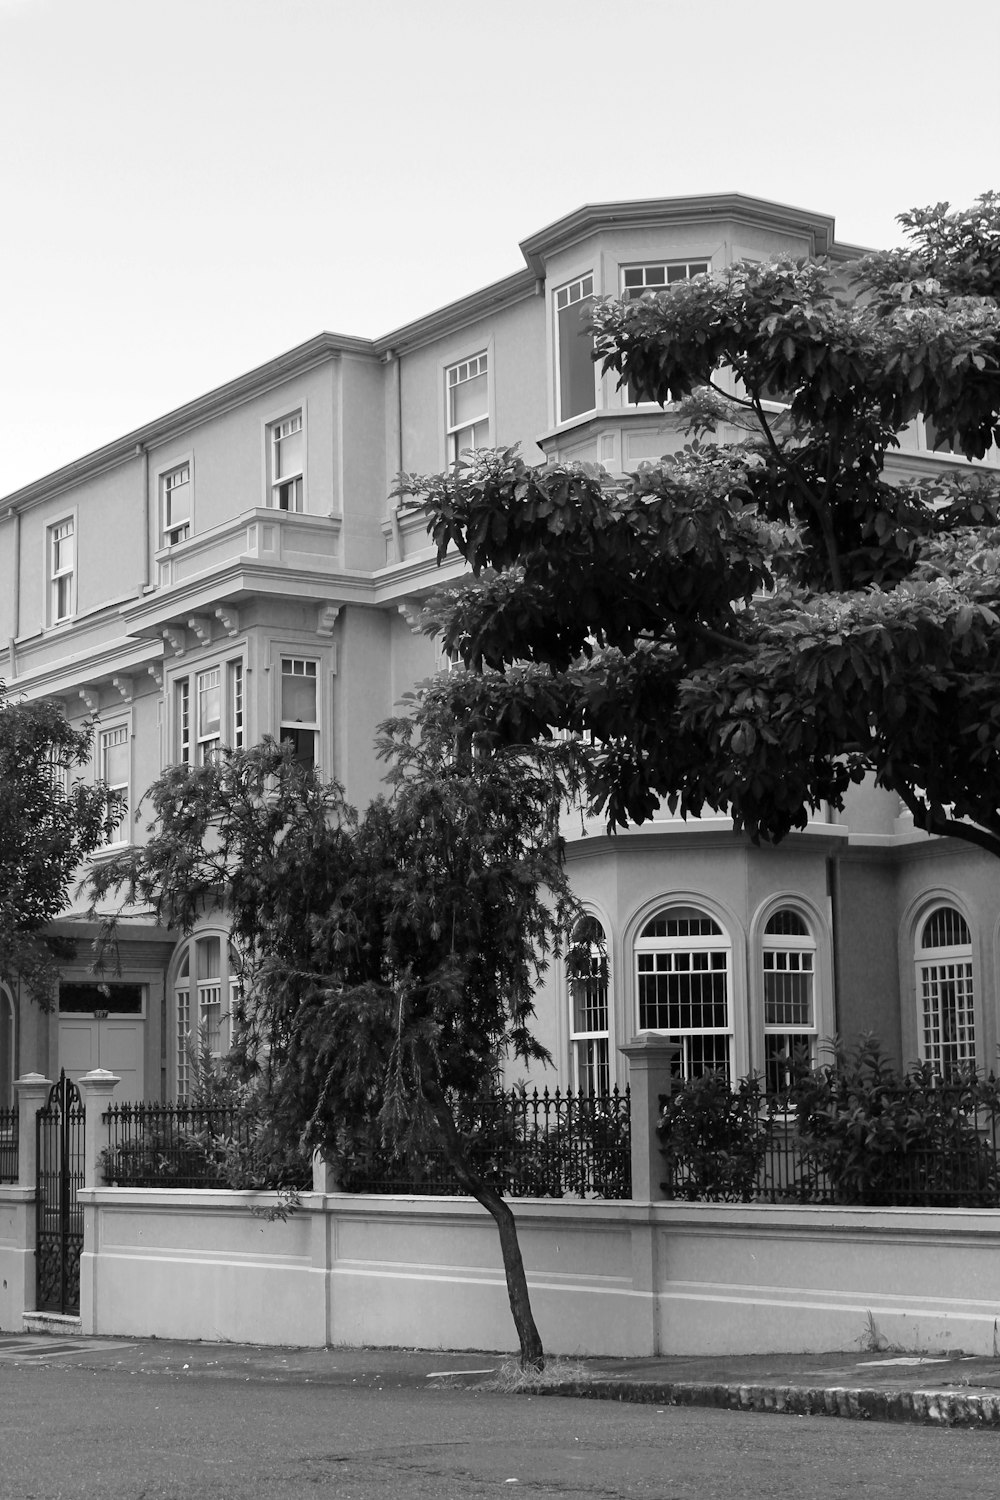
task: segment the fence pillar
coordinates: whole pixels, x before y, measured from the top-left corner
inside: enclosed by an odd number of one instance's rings
[[[35,1191],[37,1184],[37,1135],[36,1118],[38,1110],[44,1107],[53,1082],[39,1073],[29,1073],[16,1080],[15,1087],[18,1097],[19,1118],[18,1123],[19,1140],[18,1147],[18,1183],[20,1187]]]
[[[674,1084],[674,1070],[680,1055],[680,1044],[657,1034],[641,1033],[619,1049],[628,1060],[631,1109],[631,1146],[632,1200],[649,1202],[661,1200],[663,1196],[661,1185],[664,1169],[656,1128],[659,1117],[661,1097],[670,1095]]]
[[[317,1148],[313,1153],[312,1160],[312,1192],[323,1194],[338,1192],[339,1186],[335,1168],[326,1160],[321,1150]]]
[[[77,1082],[86,1113],[84,1169],[84,1190],[100,1187],[103,1182],[100,1160],[101,1153],[108,1143],[102,1122],[103,1113],[109,1108],[114,1091],[122,1079],[108,1070],[97,1068],[82,1076]]]

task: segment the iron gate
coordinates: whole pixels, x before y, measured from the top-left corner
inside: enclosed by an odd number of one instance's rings
[[[37,1178],[36,1309],[70,1315],[79,1312],[80,1259],[83,1245],[83,1212],[76,1196],[84,1181],[84,1148],[85,1112],[77,1086],[62,1070],[59,1081],[51,1087],[46,1105],[37,1112]]]

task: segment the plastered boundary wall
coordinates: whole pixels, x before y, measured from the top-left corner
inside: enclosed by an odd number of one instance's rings
[[[35,1290],[35,1191],[13,1185],[1,1184],[0,1189],[0,1330],[20,1330],[23,1311],[34,1306]]]
[[[866,1346],[872,1332],[899,1348],[994,1353],[1000,1315],[1000,1214],[974,1210],[849,1209],[667,1203],[523,1201],[514,1203],[535,1315],[545,1346],[551,1353],[617,1355],[810,1351]],[[516,1346],[493,1221],[476,1203],[465,1200],[312,1193],[286,1222],[266,1222],[250,1214],[250,1203],[268,1203],[268,1195],[98,1188],[84,1192],[86,1239],[81,1271],[81,1316],[83,1333],[272,1343],[508,1349]],[[11,1255],[0,1237],[0,1258]]]

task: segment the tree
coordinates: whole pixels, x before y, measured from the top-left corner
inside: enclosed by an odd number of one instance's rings
[[[70,884],[80,864],[100,846],[119,821],[122,811],[117,797],[106,788],[72,780],[74,771],[90,762],[93,751],[91,727],[74,730],[51,703],[11,701],[0,682],[0,978],[12,986],[22,979],[34,1000],[49,1009],[58,977],[58,960],[67,956],[67,945],[45,933],[46,926],[66,909]]]
[[[415,1156],[437,1141],[463,1187],[485,1206],[497,1223],[522,1363],[541,1366],[544,1351],[532,1316],[513,1214],[501,1195],[470,1163],[460,1107],[490,1091],[501,1058],[546,1059],[530,1028],[537,981],[580,913],[563,875],[556,765],[564,749],[530,759],[481,735],[467,735],[440,711],[440,688],[430,684],[407,715],[384,725],[379,752],[391,762],[389,791],[358,816],[335,783],[323,785],[271,741],[198,768],[173,767],[150,789],[153,817],[148,844],[94,870],[89,883],[96,902],[115,889],[128,904],[146,904],[163,924],[188,932],[209,909],[226,913],[242,974],[244,998],[236,1029],[244,1070],[265,1063],[270,1114],[277,1139],[321,1147],[334,1161],[349,1153],[373,1126],[390,1149]]]
[[[867,777],[899,795],[920,828],[1000,851],[1000,478],[956,465],[918,482],[883,467],[903,428],[921,416],[939,448],[979,458],[1000,435],[1000,195],[987,194],[967,213],[950,213],[946,203],[900,216],[913,243],[845,266],[783,261],[737,265],[632,301],[600,301],[590,313],[597,359],[642,398],[673,403],[692,440],[681,451],[616,480],[595,464],[527,466],[515,449],[467,454],[445,474],[401,476],[398,492],[405,504],[424,506],[440,560],[453,548],[468,560],[473,578],[442,597],[428,619],[471,669],[451,683],[451,709],[465,724],[488,724],[509,743],[539,744],[568,731],[593,801],[614,826],[645,820],[662,800],[686,817],[709,808],[726,812],[756,840],[779,841],[824,800],[839,808],[849,787]]]

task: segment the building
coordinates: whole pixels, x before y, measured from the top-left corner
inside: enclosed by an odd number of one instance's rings
[[[95,720],[92,774],[124,792],[130,806],[109,847],[144,837],[134,815],[142,793],[167,763],[203,761],[218,745],[246,746],[268,733],[293,741],[298,757],[345,782],[350,800],[363,804],[378,788],[370,747],[376,727],[407,689],[441,665],[433,642],[413,630],[415,603],[444,580],[419,518],[398,516],[388,496],[398,470],[436,471],[469,446],[520,444],[528,458],[594,459],[619,472],[682,443],[669,412],[630,400],[596,370],[579,329],[580,303],[593,294],[641,292],[744,258],[856,254],[836,241],[832,218],[738,195],[587,205],[522,242],[523,270],[376,340],[323,334],[0,501],[0,671],[12,693],[57,700],[72,721]],[[822,816],[776,850],[754,848],[721,817],[686,824],[666,815],[611,839],[595,821],[572,838],[569,859],[575,884],[605,934],[607,958],[573,994],[554,972],[539,997],[538,1031],[558,1062],[558,1081],[588,1088],[625,1077],[616,1048],[643,1027],[680,1037],[686,1071],[717,1063],[778,1074],[787,1047],[874,1029],[897,1057],[992,1062],[998,1042],[1000,872],[988,854],[916,833],[892,796],[861,788],[840,820]],[[219,1052],[227,1045],[231,989],[225,929],[209,922],[187,940],[135,917],[122,930],[122,975],[101,992],[89,970],[88,923],[70,910],[58,930],[82,939],[52,1015],[0,988],[0,1106],[18,1073],[110,1067],[122,1076],[121,1096],[183,1097],[189,1081],[185,1037],[198,1022]],[[966,460],[931,453],[919,422],[889,462],[908,474]]]

